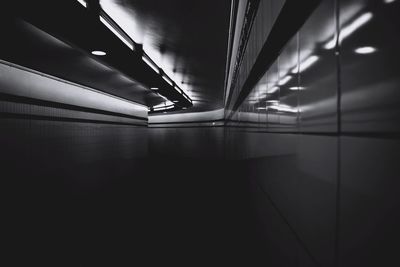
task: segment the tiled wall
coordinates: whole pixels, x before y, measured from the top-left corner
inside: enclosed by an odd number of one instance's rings
[[[234,159],[244,160],[249,178],[253,183],[254,202],[258,207],[260,222],[259,230],[263,237],[265,265],[278,266],[395,266],[400,264],[397,254],[400,233],[398,229],[399,219],[400,168],[397,162],[400,155],[399,150],[400,100],[399,96],[400,78],[398,64],[400,57],[399,18],[400,2],[379,0],[345,1],[323,0],[301,28],[282,50],[279,56],[227,124],[226,133],[227,155]],[[341,38],[340,45],[336,47],[332,41],[340,32]],[[369,52],[365,47],[374,47],[373,53],[361,54],[356,52]]]
[[[147,108],[104,94],[93,89],[75,84],[7,62],[1,62],[0,67],[0,126],[1,162],[4,170],[2,174],[5,181],[13,182],[17,179],[32,181],[50,177],[54,177],[53,182],[61,184],[65,182],[70,183],[83,183],[74,188],[82,186],[86,187],[97,186],[102,172],[113,171],[123,172],[123,162],[128,163],[127,169],[132,167],[135,161],[146,158],[148,154],[147,139]],[[84,179],[92,179],[93,184]]]

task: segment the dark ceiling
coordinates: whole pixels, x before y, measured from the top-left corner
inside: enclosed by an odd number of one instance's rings
[[[179,0],[103,0],[99,2],[102,7],[130,36],[136,42],[143,43],[144,50],[185,90],[194,101],[194,107],[189,111],[198,110],[209,110],[223,107],[223,86],[229,26],[230,0],[199,0],[193,1]]]

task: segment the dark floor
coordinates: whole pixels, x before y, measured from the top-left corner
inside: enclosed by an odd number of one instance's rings
[[[245,266],[254,266],[257,262],[256,228],[247,184],[240,174],[240,170],[231,163],[224,161],[203,161],[199,160],[154,158],[155,159],[132,162],[97,163],[90,166],[69,166],[54,173],[37,173],[39,168],[33,168],[30,177],[13,183],[9,190],[10,198],[9,235],[9,250],[18,255],[12,256],[15,266],[21,265],[21,261],[33,264],[60,266],[138,266],[174,265],[187,266],[207,265],[228,266],[234,264]],[[27,171],[14,166],[14,174],[19,177]]]

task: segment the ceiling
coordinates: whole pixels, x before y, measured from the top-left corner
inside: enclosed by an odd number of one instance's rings
[[[17,14],[17,19],[0,18],[2,27],[7,37],[0,44],[0,58],[24,66],[77,83],[81,84],[149,106],[154,106],[165,101],[161,96],[150,89],[148,82],[162,79],[153,72],[146,69],[116,36],[93,17],[75,0],[55,2],[50,0],[41,2],[30,2],[22,7],[17,5],[9,12],[12,18]],[[143,49],[152,59],[193,101],[193,108],[172,112],[193,112],[219,109],[223,107],[223,88],[229,26],[230,0],[199,0],[195,1],[179,0],[100,0],[101,7],[136,43],[143,44]],[[90,51],[97,47],[104,48],[108,51],[106,60],[92,55]],[[142,83],[140,78],[146,78],[148,83]]]
[[[113,18],[116,22],[135,42],[143,44],[143,49],[193,100],[194,107],[185,112],[219,109],[223,106],[223,87],[229,27],[230,0],[199,0],[195,1],[181,0],[101,0],[100,3],[104,11]]]

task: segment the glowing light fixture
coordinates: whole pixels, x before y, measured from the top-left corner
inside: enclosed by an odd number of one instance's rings
[[[275,86],[273,87],[268,90],[267,91],[268,94],[272,94],[279,90],[279,87]]]
[[[77,0],[80,4],[86,8],[87,8],[87,4],[86,1],[82,0]]]
[[[115,35],[129,48],[132,50],[134,50],[134,47],[132,43],[128,40],[112,26],[107,20],[100,16],[100,21]]]
[[[346,26],[340,31],[339,38],[339,43],[343,42],[342,41],[353,33],[368,22],[368,21],[372,19],[373,15],[371,12],[367,12],[360,16],[347,26]],[[326,49],[332,49],[335,47],[336,43],[336,37],[334,37],[323,47]]]
[[[300,72],[301,73],[308,69],[309,68],[318,61],[319,57],[315,55],[313,55],[307,58],[302,62],[300,64],[299,68],[297,68],[293,69],[292,73],[296,73]]]
[[[150,89],[156,91],[160,89],[156,87],[151,87]]]
[[[364,47],[360,47],[354,50],[356,52],[354,53],[361,54],[370,54],[376,52],[376,48],[370,46],[366,46]]]
[[[293,90],[304,90],[305,88],[306,87],[293,86],[295,87],[291,87],[288,89]]]
[[[143,56],[142,59],[145,63],[149,66],[157,73],[159,73],[159,69],[157,65],[150,60],[147,56]]]
[[[287,76],[286,76],[280,80],[279,79],[278,85],[282,86],[289,82],[292,78],[293,77],[289,75]]]
[[[98,50],[97,50],[90,52],[94,55],[99,56],[105,56],[106,54],[106,52]]]
[[[384,0],[384,2],[385,4],[389,4],[394,2],[397,0]]]
[[[163,75],[162,77],[166,82],[172,86],[173,86],[173,82],[169,79],[171,78],[167,78],[169,77]]]

